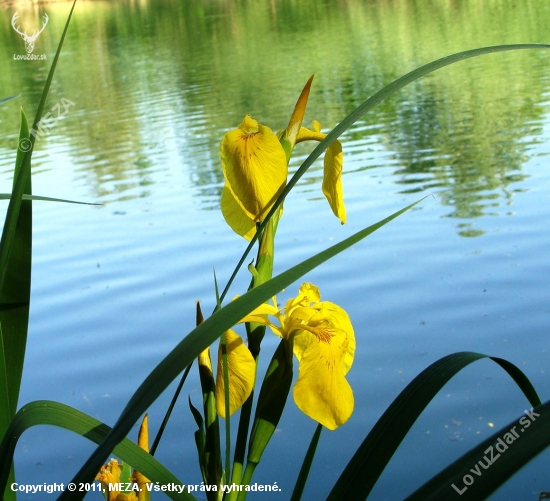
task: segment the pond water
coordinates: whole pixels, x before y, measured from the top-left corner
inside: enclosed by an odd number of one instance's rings
[[[111,425],[142,380],[193,326],[196,299],[207,313],[215,306],[212,268],[223,285],[246,244],[226,226],[218,208],[223,181],[219,159],[219,140],[248,113],[275,130],[285,127],[298,95],[310,75],[315,75],[305,121],[319,120],[326,132],[374,92],[417,66],[454,52],[487,45],[548,42],[550,5],[544,0],[428,1],[424,0],[260,1],[83,1],[77,5],[46,106],[49,110],[63,99],[72,102],[66,115],[38,140],[33,159],[33,193],[104,204],[97,207],[34,203],[32,300],[27,353],[20,404],[43,398],[65,402]],[[526,51],[495,54],[459,63],[420,80],[378,106],[341,137],[345,156],[343,183],[349,222],[341,227],[321,193],[322,162],[318,161],[287,199],[277,237],[276,274],[428,194],[423,203],[305,278],[320,287],[323,298],[346,308],[356,329],[357,355],[348,377],[355,394],[355,412],[348,423],[333,433],[324,430],[304,500],[324,499],[357,446],[398,393],[425,367],[451,352],[472,351],[503,357],[523,369],[545,401],[550,395],[548,364],[550,312],[549,295],[550,203],[549,142],[550,136],[548,51]],[[441,391],[401,445],[369,500],[403,499],[450,462],[531,407],[502,370],[486,360],[468,367]],[[0,109],[0,192],[10,191],[21,105],[32,118],[70,7],[69,3],[8,6],[0,11],[0,97],[23,94]],[[17,479],[20,483],[68,482],[94,448],[87,441],[50,427],[39,427],[24,434],[16,452]],[[255,478],[260,484],[277,482],[284,493],[261,496],[257,499],[288,499],[315,425],[290,402]],[[201,389],[194,369],[156,455],[185,483],[200,483],[187,395],[198,405]],[[548,450],[503,486],[491,499],[538,499],[539,490],[550,491]],[[29,30],[47,12],[50,22],[36,42],[34,54],[47,54],[47,61],[21,61],[12,56],[25,53],[24,43],[9,23],[16,10]],[[174,384],[151,408],[150,427],[155,432],[174,390]],[[298,146],[290,167],[295,170],[312,149],[308,144]],[[229,296],[246,291],[247,271],[238,278]],[[265,336],[265,354],[276,346],[277,338]],[[296,293],[297,283],[279,296],[280,301]]]

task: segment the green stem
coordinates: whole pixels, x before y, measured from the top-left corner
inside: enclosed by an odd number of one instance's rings
[[[231,477],[230,471],[231,467],[230,456],[231,451],[230,420],[229,383],[229,378],[227,356],[227,346],[226,335],[224,334],[220,337],[221,347],[224,384],[225,398],[225,430],[226,434],[225,469],[224,475],[226,483]]]
[[[257,463],[251,462],[249,461],[246,466],[246,467],[242,481],[242,485],[248,486],[251,482]],[[242,490],[244,491],[240,491],[238,496],[237,501],[245,501],[247,495],[247,491]]]
[[[303,492],[311,467],[322,430],[322,425],[318,424],[312,438],[300,470],[292,496],[289,501],[300,501],[302,496]]]
[[[240,413],[240,417],[235,449],[233,468],[233,474],[231,480],[232,483],[240,484],[246,449],[253,401],[254,390],[242,406]]]
[[[192,366],[191,363],[186,369],[179,383],[174,395],[166,412],[163,420],[151,447],[149,453],[154,456],[159,443],[177,400],[178,399],[184,384]]]
[[[253,289],[271,278],[273,273],[274,239],[280,214],[281,213],[277,213],[276,217],[271,221],[266,230],[262,232],[260,239],[253,276],[249,289]],[[231,484],[241,485],[241,478],[247,444],[253,402],[254,392],[253,391],[241,408],[234,458],[233,469],[233,474],[231,478]],[[246,324],[248,339],[248,347],[256,363],[256,381],[259,355],[261,342],[265,333],[265,326],[254,323]],[[235,497],[232,490],[226,500],[233,501]]]

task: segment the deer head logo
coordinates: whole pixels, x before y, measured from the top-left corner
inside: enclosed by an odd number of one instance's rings
[[[25,42],[25,47],[28,54],[32,53],[34,49],[34,45],[38,37],[43,30],[46,26],[48,22],[48,18],[47,14],[44,14],[44,23],[42,27],[39,31],[34,30],[32,35],[28,35],[26,31],[25,32],[21,32],[16,25],[16,21],[18,17],[18,11],[16,11],[12,18],[11,24],[14,30],[22,37]]]

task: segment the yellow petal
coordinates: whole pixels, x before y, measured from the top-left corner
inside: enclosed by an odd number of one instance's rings
[[[138,434],[138,446],[146,452],[149,452],[148,437],[148,414],[145,414],[140,427]]]
[[[278,314],[278,309],[274,306],[267,303],[263,303],[252,311],[249,315],[270,315],[274,316]]]
[[[249,396],[252,391],[254,384],[256,365],[254,359],[240,337],[233,330],[227,330],[226,335],[227,361],[228,368],[230,411],[230,415],[240,408]],[[216,382],[216,408],[217,412],[222,418],[226,418],[225,407],[225,396],[221,344],[218,353],[218,366]]]
[[[343,163],[343,155],[341,143],[336,139],[327,149],[324,158],[324,175],[323,179],[322,190],[329,203],[333,212],[340,220],[343,225],[346,221],[346,212],[343,197],[342,173]],[[313,130],[302,127],[298,135],[297,143],[309,140],[322,141],[327,135],[320,132],[320,125],[318,121],[313,121]]]
[[[340,220],[343,225],[346,221],[346,211],[343,198],[342,171],[343,163],[343,155],[341,143],[336,139],[328,148],[325,154],[324,161],[324,174],[322,186],[322,190],[329,203],[333,212]]]
[[[323,331],[336,332],[346,338],[345,345],[345,352],[342,353],[342,369],[344,374],[347,374],[353,363],[356,346],[354,331],[351,321],[346,311],[336,304],[329,302],[321,302],[311,307],[304,307],[295,309],[291,316],[301,321],[298,325],[294,324],[294,328],[301,328],[301,330],[306,330],[314,334],[317,333],[320,338],[326,337]],[[302,337],[300,333],[295,336],[294,345],[294,353],[299,361],[302,359],[303,353],[309,346],[309,338]]]
[[[227,185],[225,185],[222,192],[221,202],[220,202],[222,214],[226,222],[235,232],[249,241],[252,239],[256,231],[256,225],[253,219],[252,219],[246,214],[233,195],[233,194]]]
[[[106,484],[113,483],[120,483],[120,475],[123,467],[119,464],[117,460],[113,459],[107,464],[101,467],[99,472],[94,479]]]
[[[293,391],[294,399],[301,411],[327,428],[333,430],[347,421],[353,412],[354,404],[354,399],[352,390],[344,375],[342,359],[346,349],[346,336],[337,334],[328,340],[321,340],[312,333],[305,331],[295,338],[295,342],[299,339],[308,346],[303,350],[299,368],[299,376]]]
[[[353,363],[356,346],[356,341],[352,324],[348,314],[343,308],[331,302],[326,301],[315,304],[313,308],[318,310],[323,313],[324,316],[328,316],[330,324],[335,328],[345,333],[347,340],[347,346],[342,361],[342,365],[344,373],[346,375]]]
[[[135,492],[131,492],[129,493],[120,493],[116,496],[115,501],[142,501],[136,496]]]
[[[285,186],[288,172],[286,154],[277,137],[270,128],[262,125],[247,115],[237,129],[227,133],[222,140],[220,148],[221,163],[227,187],[247,216],[255,222],[261,222],[269,209]]]
[[[208,346],[204,351],[199,354],[198,361],[199,369],[200,371],[204,371],[207,375],[212,375],[212,366],[210,358],[210,350]]]
[[[116,501],[121,496],[125,496],[120,491],[110,490],[109,487],[110,484],[120,484],[120,477],[122,470],[122,465],[119,464],[117,460],[113,459],[106,465],[102,466],[99,472],[94,479],[102,482],[102,487],[107,493],[107,501]]]
[[[303,298],[308,305],[311,303],[317,303],[320,299],[320,292],[317,286],[313,284],[306,282],[300,286],[298,295],[296,299],[300,298],[300,302]]]
[[[150,494],[146,487],[146,485],[150,480],[137,470],[134,470],[131,479],[132,482],[138,485],[139,490],[136,498],[137,501],[150,501]],[[145,414],[138,433],[138,444],[140,448],[149,453],[148,419],[148,414]],[[134,490],[131,494],[135,495]],[[129,501],[134,498],[128,498]]]

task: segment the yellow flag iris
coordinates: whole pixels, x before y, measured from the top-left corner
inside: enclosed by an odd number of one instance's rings
[[[241,337],[232,330],[228,330],[225,335],[226,337],[226,348],[228,372],[229,390],[229,411],[231,415],[239,409],[250,395],[253,389],[255,380],[256,364],[249,350],[242,340]],[[220,342],[218,353],[217,373],[215,386],[216,406],[216,412],[221,418],[226,418],[225,399],[225,386],[223,374],[222,351],[222,346]],[[199,355],[199,365],[212,373],[212,367],[210,359],[209,347]]]
[[[242,322],[255,322],[268,326],[275,334],[291,343],[294,352],[299,362],[299,376],[292,392],[297,406],[307,415],[332,431],[346,422],[352,414],[354,406],[353,392],[345,377],[353,362],[356,343],[352,324],[347,313],[339,305],[326,301],[320,301],[319,289],[313,284],[303,283],[297,296],[287,301],[284,308],[279,309],[274,297],[273,305],[263,304],[242,320]],[[277,323],[270,322],[268,315],[277,318]]]
[[[262,221],[286,185],[288,174],[288,159],[278,137],[269,127],[261,125],[248,114],[238,128],[225,134],[220,145],[220,154],[225,183],[221,200],[221,210],[226,221],[234,231],[248,240],[254,235],[257,223]],[[335,141],[328,148],[324,158],[324,172],[323,191],[335,215],[344,223],[346,219],[341,178],[343,161],[342,147],[339,141]],[[320,132],[320,125],[315,121],[313,131],[301,127],[295,142],[311,140],[320,141],[327,135]]]
[[[123,469],[123,465],[118,463],[117,459],[112,459],[107,465],[102,466],[95,479],[101,482],[104,495],[107,501],[149,501],[150,497],[149,490],[145,487],[149,480],[135,469],[130,478],[130,482],[133,488],[135,485],[135,491],[123,492],[116,490],[111,490],[109,487],[115,484],[121,486],[121,474]],[[147,452],[149,452],[148,439],[148,417],[147,413],[144,417],[138,433],[138,445]]]

